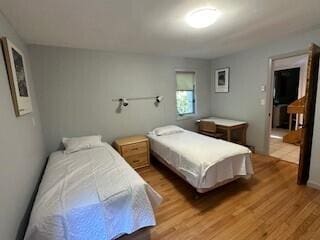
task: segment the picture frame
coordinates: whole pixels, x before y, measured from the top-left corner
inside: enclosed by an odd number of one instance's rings
[[[221,69],[217,69],[215,72],[215,92],[218,93],[225,93],[229,92],[229,76],[230,68],[223,68]]]
[[[27,77],[25,61],[23,52],[19,49],[11,42],[7,38],[3,37],[1,40],[4,57],[6,66],[11,93],[13,103],[16,116],[18,117],[32,112],[32,105],[29,86]]]

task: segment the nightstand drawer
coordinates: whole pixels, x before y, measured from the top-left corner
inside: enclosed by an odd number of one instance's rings
[[[146,153],[141,153],[143,154],[139,154],[128,157],[126,157],[127,162],[134,168],[138,168],[147,166],[149,165],[148,158],[148,154]]]
[[[125,157],[131,156],[143,153],[146,153],[148,150],[147,146],[147,142],[138,142],[140,143],[135,143],[123,146],[122,147],[122,155]]]
[[[124,159],[129,163],[132,168],[136,169],[149,166],[150,165],[149,154],[150,154],[149,149],[149,141],[147,137],[143,136],[139,135],[141,136],[133,136],[122,138],[116,139],[114,143],[114,146]]]

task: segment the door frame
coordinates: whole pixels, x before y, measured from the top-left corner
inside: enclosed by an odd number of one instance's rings
[[[269,139],[271,127],[272,112],[273,102],[272,92],[274,79],[273,68],[272,64],[274,60],[298,55],[308,54],[307,78],[306,85],[306,98],[304,114],[304,130],[302,134],[302,139],[300,147],[300,155],[297,180],[297,184],[302,185],[306,185],[309,177],[310,161],[311,159],[312,141],[314,126],[315,109],[315,105],[317,94],[317,90],[319,74],[319,69],[320,47],[312,43],[308,49],[269,58],[268,79],[268,83],[267,102],[266,113],[265,136],[265,149],[269,154],[269,145],[270,139]]]
[[[308,54],[308,49],[302,49],[304,50],[300,50],[284,54],[277,55],[270,57],[269,56],[268,65],[268,74],[266,90],[267,91],[266,98],[266,102],[265,123],[265,140],[264,151],[266,155],[269,155],[271,127],[272,122],[273,106],[273,94],[272,94],[274,86],[273,64],[273,61],[280,59],[293,57]]]
[[[304,120],[304,127],[302,132],[302,136],[300,156],[297,181],[298,185],[306,185],[309,178],[309,175],[311,159],[312,145],[314,128],[315,114],[316,108],[317,92],[319,76],[320,47],[313,43],[309,45],[308,53],[309,57],[308,58],[307,76],[306,89],[305,99]]]

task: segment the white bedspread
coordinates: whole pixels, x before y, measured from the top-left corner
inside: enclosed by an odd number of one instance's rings
[[[217,184],[238,176],[249,176],[253,174],[253,170],[251,160],[251,151],[247,148],[240,145],[209,137],[185,130],[184,132],[169,135],[157,136],[150,132],[148,136],[151,143],[151,149],[165,160],[170,165],[185,176],[186,180],[193,186],[198,189],[211,188]]]
[[[34,206],[25,238],[27,240],[83,240],[91,240],[112,239],[126,233],[131,233],[143,227],[155,225],[155,219],[153,210],[162,200],[161,196],[154,191],[126,162],[110,145],[107,144],[103,147],[85,150],[70,154],[65,154],[61,151],[53,153],[50,157]]]

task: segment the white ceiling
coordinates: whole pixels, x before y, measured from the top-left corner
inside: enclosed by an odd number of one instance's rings
[[[13,26],[24,40],[28,43],[94,49],[101,49],[115,51],[167,55],[202,58],[213,58],[277,39],[295,32],[300,32],[312,29],[320,26],[320,0],[186,0],[0,0],[0,8]],[[222,15],[215,24],[205,29],[194,29],[185,24],[184,17],[189,11],[204,6],[210,6],[215,7],[221,11]]]

